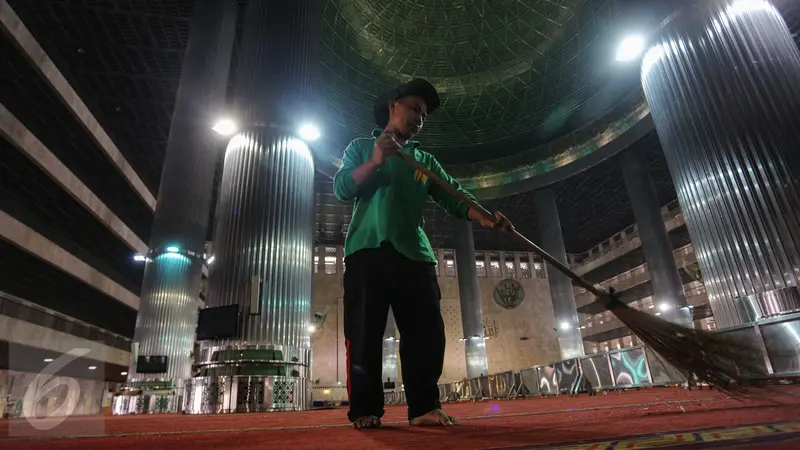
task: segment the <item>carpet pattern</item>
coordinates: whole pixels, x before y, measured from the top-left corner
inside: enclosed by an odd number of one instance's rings
[[[569,443],[556,445],[550,444],[522,447],[518,447],[514,450],[552,449],[565,450],[600,450],[685,448],[690,445],[691,449],[728,447],[740,443],[766,443],[793,440],[800,438],[800,420],[782,423],[740,426],[736,426],[679,432],[672,432],[638,436],[629,438],[596,441],[581,443]]]
[[[692,445],[686,448],[745,448],[800,449],[800,386],[763,388],[746,399],[731,399],[715,391],[687,391],[675,388],[650,389],[576,398],[565,396],[519,400],[471,402],[446,405],[445,409],[460,420],[460,426],[443,428],[412,428],[407,425],[405,406],[389,406],[383,419],[384,426],[377,430],[353,430],[347,422],[345,409],[264,414],[190,415],[155,415],[71,418],[50,432],[20,436],[17,432],[25,419],[0,420],[0,449],[69,450],[140,450],[144,448],[195,450],[230,448],[252,450],[280,446],[295,449],[542,449],[612,449],[673,448],[677,445]]]

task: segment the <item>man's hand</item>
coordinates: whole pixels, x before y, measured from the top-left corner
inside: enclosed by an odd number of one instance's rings
[[[489,229],[494,229],[502,231],[510,231],[514,228],[510,221],[503,215],[499,211],[494,213],[494,220],[484,216],[474,209],[470,209],[468,216],[470,220],[478,223],[483,227]]]
[[[400,150],[400,146],[388,132],[380,136],[375,142],[371,159],[370,160],[375,166],[381,166],[385,163],[387,158]]]

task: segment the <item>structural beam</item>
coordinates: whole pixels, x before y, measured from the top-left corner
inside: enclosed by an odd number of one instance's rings
[[[0,103],[0,133],[7,139],[20,151],[36,164],[103,224],[131,248],[134,252],[147,252],[147,245],[117,216],[76,176],[30,131],[4,106]]]
[[[0,237],[84,283],[134,309],[139,309],[139,298],[134,294],[92,267],[16,219],[4,211],[0,210]]]
[[[5,31],[17,44],[35,67],[102,150],[144,202],[151,210],[155,210],[156,200],[154,196],[144,184],[138,175],[82,100],[11,7],[6,0],[0,0],[0,21]]]

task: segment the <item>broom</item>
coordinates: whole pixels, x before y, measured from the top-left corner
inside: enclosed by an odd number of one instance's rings
[[[609,310],[643,342],[674,367],[684,373],[690,383],[693,374],[699,380],[727,392],[747,384],[746,376],[761,373],[753,356],[759,354],[759,349],[739,342],[728,336],[678,325],[650,314],[629,307],[621,301],[618,293],[611,288],[606,290],[599,285],[588,282],[513,228],[504,231],[576,283],[596,296],[596,301]],[[398,151],[397,154],[408,164],[425,175],[437,185],[491,221],[497,222],[496,217],[483,207],[448,183],[440,179],[427,168],[408,155]]]

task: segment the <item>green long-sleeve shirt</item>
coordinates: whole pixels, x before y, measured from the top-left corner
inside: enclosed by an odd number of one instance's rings
[[[350,143],[344,153],[342,166],[334,177],[334,192],[337,198],[343,201],[354,201],[354,209],[345,244],[345,257],[363,249],[378,247],[387,240],[395,249],[408,258],[414,260],[435,263],[436,258],[429,241],[423,230],[424,225],[423,208],[429,197],[451,216],[467,220],[468,206],[455,198],[398,157],[390,157],[383,166],[379,167],[370,179],[358,188],[352,177],[352,171],[372,158],[375,137],[357,139]],[[434,156],[419,149],[417,142],[408,142],[402,150],[438,176],[472,198],[475,198],[462,188],[459,183],[445,172]]]

